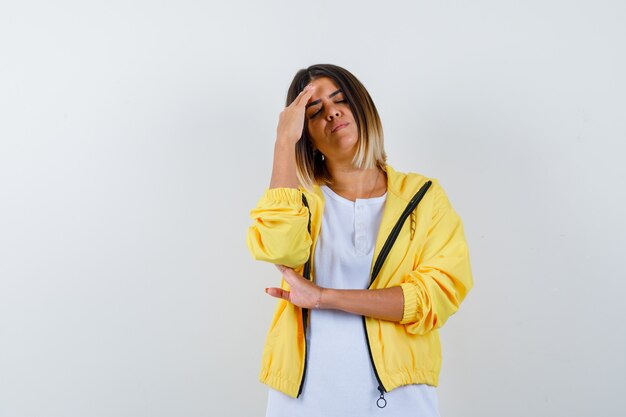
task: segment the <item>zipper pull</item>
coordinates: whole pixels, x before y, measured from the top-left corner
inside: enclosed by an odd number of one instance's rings
[[[387,403],[386,399],[384,397],[384,391],[383,389],[379,384],[378,389],[380,393],[380,396],[376,402],[377,407],[382,409],[386,407]]]

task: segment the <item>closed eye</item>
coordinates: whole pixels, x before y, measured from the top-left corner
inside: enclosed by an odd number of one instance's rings
[[[309,119],[313,119],[314,118],[320,113],[321,113],[323,106],[321,106],[319,110],[310,116]],[[346,99],[343,99],[335,101],[335,103],[343,103],[348,101]]]

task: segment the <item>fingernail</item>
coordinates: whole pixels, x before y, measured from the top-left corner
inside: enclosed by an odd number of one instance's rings
[[[265,292],[268,293],[268,288],[265,288]]]

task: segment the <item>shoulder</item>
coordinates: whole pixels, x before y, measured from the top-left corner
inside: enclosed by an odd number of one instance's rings
[[[443,191],[437,178],[430,177],[418,172],[407,172],[397,171],[388,164],[386,167],[388,178],[388,185],[392,192],[394,192],[404,198],[410,199],[413,195],[427,183],[430,182],[428,193],[432,193],[434,191],[437,193]]]
[[[405,172],[397,171],[387,164],[387,172],[389,179],[389,188],[391,192],[408,201],[427,183],[431,182],[422,202],[431,206],[433,210],[437,211],[442,208],[449,207],[450,203],[446,193],[439,180],[435,178],[427,176],[421,173],[413,172]]]

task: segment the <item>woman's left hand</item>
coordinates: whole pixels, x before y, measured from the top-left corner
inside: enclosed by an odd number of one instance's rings
[[[299,307],[312,309],[319,308],[319,304],[322,296],[323,288],[314,284],[290,268],[282,265],[274,265],[282,272],[283,277],[290,287],[290,292],[277,287],[266,288],[266,293],[277,298],[282,298],[289,301],[293,304]]]

